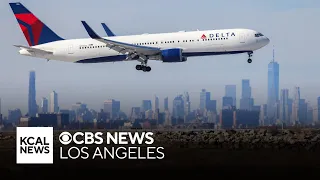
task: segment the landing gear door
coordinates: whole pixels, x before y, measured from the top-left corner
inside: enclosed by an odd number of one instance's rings
[[[240,33],[239,38],[240,43],[245,43],[246,37],[244,33]]]

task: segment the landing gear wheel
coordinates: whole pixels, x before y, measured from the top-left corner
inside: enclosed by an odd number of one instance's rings
[[[249,58],[247,62],[250,63],[252,63],[252,59]]]
[[[136,70],[141,70],[142,69],[142,65],[136,65]]]
[[[141,70],[145,72],[147,71],[147,67],[146,66],[142,66]]]
[[[146,72],[150,72],[151,71],[151,67],[150,66],[146,66]]]

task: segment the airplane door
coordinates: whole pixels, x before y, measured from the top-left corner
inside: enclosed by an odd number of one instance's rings
[[[240,43],[245,43],[246,37],[244,33],[240,33],[239,39],[240,41]]]
[[[68,54],[74,54],[73,44],[72,46],[71,44],[68,48]]]

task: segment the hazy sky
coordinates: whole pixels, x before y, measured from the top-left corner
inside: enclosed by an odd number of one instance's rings
[[[40,1],[36,0],[20,0],[23,4],[48,26],[65,39],[88,37],[80,21],[85,20],[101,35],[105,35],[100,23],[106,22],[114,32],[119,35],[166,32],[185,30],[204,30],[226,28],[249,28],[259,31],[271,39],[271,43],[266,47],[253,53],[253,63],[247,64],[247,54],[188,58],[188,62],[168,64],[159,62],[150,62],[153,71],[146,73],[135,70],[135,66],[138,62],[127,62],[92,64],[80,64],[55,61],[46,62],[46,60],[22,56],[18,55],[18,50],[13,44],[28,45],[13,15],[8,3],[14,1],[0,0],[0,18],[1,22],[0,45],[2,56],[0,60],[0,96],[2,100],[2,112],[6,115],[8,109],[19,107],[25,114],[27,107],[28,81],[29,70],[36,70],[37,102],[43,97],[48,97],[51,91],[55,90],[59,96],[59,107],[68,108],[77,101],[87,103],[89,107],[97,110],[101,108],[104,100],[111,98],[121,100],[121,109],[127,113],[132,106],[140,106],[142,99],[152,99],[155,93],[160,97],[160,107],[163,108],[163,98],[168,95],[170,103],[176,95],[188,90],[192,103],[192,108],[197,108],[199,104],[199,93],[203,87],[212,93],[212,99],[217,99],[220,106],[225,84],[236,84],[238,101],[241,93],[241,79],[250,79],[253,94],[256,104],[266,103],[267,94],[267,66],[272,58],[272,45],[276,50],[276,60],[280,65],[280,88],[287,88],[291,91],[294,86],[301,86],[301,97],[309,100],[313,105],[320,94],[319,72],[320,62],[319,54],[320,10],[320,1],[316,0],[202,0],[195,1],[169,0],[116,0],[112,1],[98,0],[91,1],[63,0]]]

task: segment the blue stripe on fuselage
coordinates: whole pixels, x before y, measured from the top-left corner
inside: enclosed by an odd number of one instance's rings
[[[77,61],[75,62],[78,63],[94,63],[111,62],[116,62],[125,60],[127,56],[125,55],[117,55],[115,56],[108,56],[95,58],[85,59]],[[217,55],[232,54],[237,54],[251,52],[253,51],[226,51],[224,52],[197,52],[183,53],[183,56],[186,57],[203,56]]]
[[[95,63],[110,62],[116,62],[125,60],[127,56],[125,55],[118,55],[114,56],[109,56],[101,57],[86,59],[80,60],[75,62],[78,63]]]

